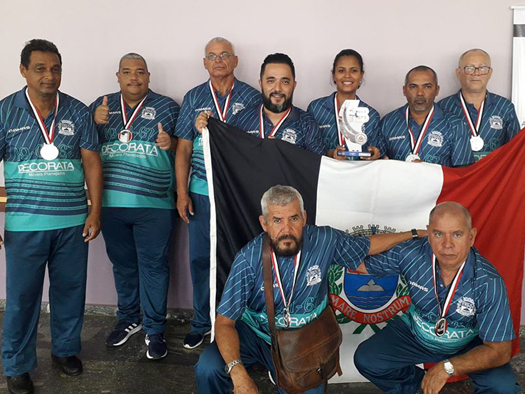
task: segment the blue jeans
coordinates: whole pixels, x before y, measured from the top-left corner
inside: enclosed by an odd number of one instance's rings
[[[29,372],[37,367],[36,350],[36,341],[46,264],[48,268],[50,285],[49,292],[51,337],[52,341],[51,353],[60,357],[66,357],[78,354],[81,349],[81,341],[80,337],[84,316],[88,246],[82,237],[83,225],[63,229],[43,231],[5,231],[5,236],[7,279],[7,300],[2,337],[2,361],[5,376],[14,376]]]
[[[478,337],[471,341],[466,347],[456,354],[438,354],[420,344],[415,338],[407,325],[400,319],[396,319],[381,331],[359,345],[354,355],[354,363],[361,374],[386,393],[414,393],[420,388],[425,372],[414,364],[429,362],[435,363],[467,352],[473,348],[482,344],[482,340]],[[521,388],[516,382],[516,377],[509,363],[499,367],[469,374],[475,388],[475,393],[517,393]]]
[[[198,362],[195,367],[197,384],[199,394],[218,394],[227,393],[233,389],[233,384],[231,379],[224,369],[226,365],[221,355],[215,342],[212,342],[204,351],[201,355]],[[276,381],[276,377],[274,365],[271,356],[271,348],[265,341],[256,335],[255,331],[243,322],[237,321],[236,328],[239,336],[240,346],[240,353],[244,366],[248,367],[256,363],[262,363],[271,373],[274,381]],[[324,394],[324,384],[316,388],[304,392],[307,394]],[[279,388],[279,393],[286,394],[286,391]]]
[[[116,288],[118,295],[118,310],[117,315],[119,320],[129,322],[139,322],[141,306],[142,310],[144,331],[149,335],[164,333],[166,328],[167,296],[169,284],[169,245],[176,211],[168,209],[142,208],[102,208],[102,230],[106,246],[107,253],[112,263]]]

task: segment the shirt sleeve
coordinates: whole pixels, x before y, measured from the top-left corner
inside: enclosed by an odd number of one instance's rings
[[[515,338],[506,288],[502,277],[495,277],[487,280],[482,289],[482,291],[478,298],[477,310],[476,313],[477,325],[479,329],[479,336],[483,341],[492,342],[496,342],[509,341]]]
[[[168,125],[163,125],[163,127],[164,131],[170,135],[170,137],[174,137],[176,136],[175,127],[177,123],[181,109],[178,103],[172,100],[169,105],[168,109],[169,113],[168,117],[169,121]]]
[[[80,146],[82,148],[93,151],[99,151],[100,148],[99,143],[98,133],[94,122],[92,114],[87,107],[84,106],[80,115],[82,120],[81,124],[83,126],[81,131]]]
[[[361,263],[367,255],[370,249],[370,239],[367,237],[352,236],[347,234],[343,231],[332,229],[336,247],[334,255],[334,263],[350,269],[355,270]]]
[[[326,152],[324,143],[322,139],[321,133],[317,123],[314,117],[309,113],[304,113],[307,114],[307,118],[305,121],[306,135],[305,133],[306,141],[306,149],[312,152],[322,155]]]
[[[233,263],[227,280],[225,286],[217,312],[218,313],[230,319],[235,320],[239,319],[242,315],[247,304],[254,285],[254,274],[252,266],[248,262],[245,256],[245,251],[241,251],[236,257]]]
[[[186,94],[183,100],[182,106],[177,120],[175,132],[175,136],[184,139],[194,141],[198,134],[198,133],[194,126],[194,123],[197,115],[194,110],[194,107],[192,93],[191,91]]]
[[[365,125],[365,132],[367,136],[368,140],[364,147],[376,146],[380,150],[381,156],[386,155],[386,148],[381,134],[380,127],[380,118],[378,113],[375,109],[370,109],[369,116],[369,121]]]
[[[505,116],[504,122],[505,128],[505,143],[509,142],[521,129],[516,113],[514,103],[509,102]]]
[[[451,160],[452,164],[452,167],[456,167],[468,165],[474,163],[474,158],[471,147],[470,142],[470,134],[467,128],[466,124],[458,119],[458,120],[453,122],[452,126],[454,131],[455,136],[455,140],[453,144],[452,151],[452,156]]]
[[[380,277],[391,275],[397,275],[401,273],[401,269],[400,265],[402,258],[401,252],[406,243],[402,243],[380,254],[368,256],[364,260],[366,268],[369,274]]]

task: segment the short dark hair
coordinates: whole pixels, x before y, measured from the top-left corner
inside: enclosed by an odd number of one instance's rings
[[[29,67],[31,53],[34,51],[39,51],[43,52],[52,53],[58,56],[61,66],[62,64],[62,60],[61,55],[58,50],[55,44],[49,41],[42,39],[32,39],[31,41],[27,42],[21,53],[21,63],[25,68]]]
[[[433,74],[434,80],[436,87],[438,84],[438,77],[436,72],[431,68],[425,65],[420,65],[413,68],[407,73],[405,77],[405,81],[404,85],[406,86],[408,84],[408,80],[411,73],[417,71],[429,71]]]
[[[288,55],[281,53],[275,53],[267,56],[264,60],[261,66],[260,77],[262,79],[265,69],[268,64],[285,64],[289,66],[291,70],[293,77],[295,81],[295,70],[294,63]]]
[[[355,57],[358,62],[361,69],[361,72],[364,73],[364,65],[362,56],[356,51],[352,49],[343,49],[338,53],[334,59],[332,68],[331,73],[333,76],[335,72],[335,68],[337,63],[341,57]]]

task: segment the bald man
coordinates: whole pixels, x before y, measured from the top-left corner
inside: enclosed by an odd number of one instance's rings
[[[471,49],[461,55],[456,73],[457,78],[461,85],[460,91],[440,101],[439,105],[446,110],[462,118],[470,133],[471,146],[476,161],[484,157],[488,154],[506,143],[521,130],[514,106],[508,99],[487,91],[487,85],[492,75],[493,71],[489,54],[481,49]]]
[[[427,237],[402,243],[382,254],[366,258],[359,271],[378,276],[402,274],[408,282],[412,303],[406,314],[390,323],[386,328],[361,344],[354,355],[354,362],[359,372],[386,393],[414,393],[421,389],[425,394],[438,393],[451,376],[467,375],[472,378],[475,392],[500,393],[515,393],[520,390],[509,362],[511,357],[511,341],[515,338],[505,284],[495,267],[482,256],[473,245],[478,231],[472,227],[472,219],[467,209],[455,202],[445,202],[435,207],[430,213]],[[424,362],[438,363],[426,373],[414,365]]]

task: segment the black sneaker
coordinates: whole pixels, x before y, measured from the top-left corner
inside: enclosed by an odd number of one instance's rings
[[[192,332],[188,333],[185,337],[183,344],[184,347],[188,349],[192,349],[197,347],[201,345],[203,343],[204,339],[205,336],[211,334],[211,331],[209,331],[205,333],[204,334]]]
[[[33,383],[28,372],[20,375],[7,377],[7,386],[9,393],[14,394],[30,394],[34,393]]]
[[[154,360],[161,359],[167,356],[168,352],[167,346],[165,341],[164,334],[154,334],[150,335],[146,335],[145,342],[148,348],[146,355],[148,359],[152,359]]]
[[[111,333],[107,338],[105,343],[108,346],[114,347],[122,345],[127,342],[130,337],[134,334],[140,331],[142,327],[141,323],[132,323],[121,321],[117,323],[114,329]]]

